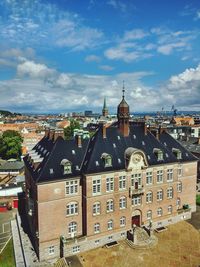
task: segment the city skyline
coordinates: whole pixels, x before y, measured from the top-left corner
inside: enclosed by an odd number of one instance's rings
[[[3,0],[0,4],[0,35],[1,41],[0,48],[0,108],[18,112],[57,112],[80,111],[87,110],[100,111],[105,97],[110,111],[115,111],[121,97],[122,81],[125,80],[126,98],[129,103],[131,112],[154,111],[161,110],[163,106],[168,111],[173,104],[180,110],[200,110],[200,64],[199,50],[200,36],[200,3],[196,1],[170,1],[166,3],[158,1],[128,1],[112,0],[98,1],[92,0],[88,1],[72,0],[55,1],[51,0],[46,1],[35,0],[31,1]]]

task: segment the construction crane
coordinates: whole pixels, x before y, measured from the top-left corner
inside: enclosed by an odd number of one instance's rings
[[[173,104],[171,110],[173,112],[173,116],[176,117],[177,115],[177,111],[178,111]]]

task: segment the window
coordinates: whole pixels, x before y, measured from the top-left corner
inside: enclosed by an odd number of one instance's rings
[[[172,205],[169,205],[168,208],[168,213],[171,214],[172,214]]]
[[[167,189],[167,197],[168,199],[172,199],[173,197],[173,188],[171,187]]]
[[[159,201],[163,200],[163,190],[161,189],[162,190],[158,190],[157,193],[157,201]]]
[[[158,161],[163,160],[163,154],[162,150],[158,149],[159,148],[154,148],[153,152],[156,156]]]
[[[136,185],[137,184],[140,188],[142,186],[141,173],[137,173],[139,174],[132,174],[131,177],[131,186],[135,187]]]
[[[76,194],[78,193],[78,181],[76,180],[70,180],[72,181],[67,181],[66,184],[66,193],[67,195]]]
[[[95,245],[98,245],[100,242],[100,240],[95,240]]]
[[[147,172],[146,175],[146,183],[147,185],[152,184],[152,172]]]
[[[113,166],[112,165],[112,158],[109,154],[105,153],[103,153],[101,157],[102,158],[104,162],[104,166],[107,167]]]
[[[96,233],[100,233],[100,224],[99,223],[95,223],[94,226],[94,231],[95,235]]]
[[[180,182],[178,182],[177,187],[177,192],[182,192],[182,183]]]
[[[148,193],[147,191],[146,198],[146,203],[152,203],[153,199],[153,194],[150,190]]]
[[[122,197],[121,197],[119,201],[119,205],[120,209],[125,209],[126,207],[126,197],[124,196]]]
[[[161,207],[157,209],[157,214],[158,216],[162,216],[163,212]]]
[[[182,176],[182,166],[178,166],[178,175],[179,177]]]
[[[173,169],[168,169],[167,172],[167,181],[170,182],[168,181],[173,181]]]
[[[150,220],[152,219],[152,212],[153,211],[149,210],[147,212],[147,219]]]
[[[126,188],[126,177],[124,176],[119,176],[119,190],[127,189]]]
[[[126,218],[124,216],[120,218],[120,227],[124,227],[126,224]]]
[[[99,215],[100,213],[100,203],[98,202],[96,203],[94,203],[93,206],[93,215]]]
[[[106,192],[112,192],[114,189],[114,178],[112,177],[108,178],[106,178]]]
[[[180,150],[176,148],[173,148],[172,151],[174,155],[175,155],[178,160],[182,159],[182,154]]]
[[[113,228],[113,220],[109,220],[107,225],[108,229],[108,230],[112,230]]]
[[[108,239],[110,242],[113,238],[113,236],[109,236]]]
[[[181,202],[180,198],[177,198],[176,204],[178,209],[179,207],[180,209],[181,203]]]
[[[97,194],[101,193],[101,179],[95,179],[97,180],[93,180],[93,194]]]
[[[76,246],[72,247],[72,253],[76,253],[80,252],[80,246]]]
[[[78,214],[78,204],[76,202],[72,203],[74,202],[70,203],[67,205],[67,210],[66,215],[74,215]]]
[[[63,166],[63,174],[68,174],[72,173],[72,163],[67,159],[63,159],[60,164],[61,165]]]
[[[163,171],[162,170],[158,170],[157,173],[157,183],[162,183],[163,181]]]
[[[137,206],[141,204],[141,196],[135,196],[133,197],[132,198],[132,204],[133,206]]]
[[[114,210],[114,203],[112,199],[111,199],[107,201],[106,208],[107,212],[113,212]]]
[[[53,255],[55,251],[55,247],[54,246],[50,246],[48,249],[48,251],[49,255]]]
[[[71,222],[69,225],[68,230],[69,234],[74,235],[77,231],[77,223],[75,222]]]

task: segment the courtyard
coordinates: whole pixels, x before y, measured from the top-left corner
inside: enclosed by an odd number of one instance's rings
[[[169,225],[166,231],[159,233],[154,233],[158,238],[158,243],[155,247],[148,249],[144,249],[138,250],[130,248],[125,241],[119,242],[119,245],[112,248],[101,248],[95,249],[91,251],[79,254],[79,259],[83,267],[100,267],[104,266],[109,267],[138,267],[157,267],[155,266],[164,267],[196,267],[200,266],[200,230],[198,228],[200,226],[196,221],[200,222],[200,209],[199,206],[196,214],[195,212],[193,219],[188,221],[183,221],[173,225]]]

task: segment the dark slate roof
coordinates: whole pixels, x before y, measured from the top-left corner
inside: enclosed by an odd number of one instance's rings
[[[31,172],[34,179],[38,182],[42,182],[60,179],[64,179],[77,176],[84,174],[98,173],[125,169],[125,150],[130,147],[136,148],[142,150],[146,155],[148,163],[151,166],[161,164],[179,162],[193,161],[197,160],[191,153],[181,146],[181,144],[171,137],[168,133],[164,132],[160,135],[160,141],[148,130],[146,135],[144,135],[144,125],[134,125],[130,123],[130,133],[128,137],[125,137],[119,132],[117,123],[113,123],[110,127],[106,128],[106,138],[103,138],[103,131],[101,125],[99,128],[90,140],[82,140],[82,147],[78,148],[76,140],[71,140],[65,141],[61,136],[54,142],[45,137],[35,146],[34,150],[38,152],[44,159],[40,164],[36,171],[33,170],[28,161],[26,156],[24,159],[26,165]],[[72,162],[72,174],[64,175],[63,174],[62,166],[60,164],[63,159],[66,159]],[[112,167],[105,167],[102,157],[103,152],[112,156]],[[158,160],[154,152],[155,147],[163,152],[163,160]],[[179,149],[182,153],[182,159],[178,160],[173,152],[173,148]],[[50,169],[53,169],[53,173],[50,175]]]
[[[80,149],[77,145],[76,139],[65,141],[62,137],[58,137],[56,141],[54,142],[46,137],[44,137],[33,149],[41,155],[44,159],[40,164],[35,172],[28,161],[28,155],[24,159],[25,163],[29,170],[30,170],[33,177],[37,182],[42,182],[66,178],[69,177],[80,176],[80,170],[84,155],[87,147],[88,141],[87,139],[82,140],[82,146]],[[66,159],[72,162],[72,174],[63,175],[63,169],[61,165],[61,160]],[[50,173],[50,170],[53,170],[53,173]]]

